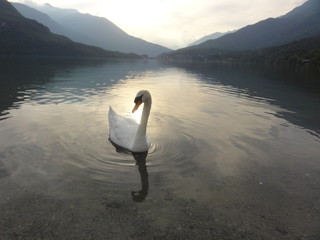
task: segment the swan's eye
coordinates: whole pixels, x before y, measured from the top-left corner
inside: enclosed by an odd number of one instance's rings
[[[140,96],[135,98],[134,103],[141,102],[142,102],[142,99],[143,95]]]

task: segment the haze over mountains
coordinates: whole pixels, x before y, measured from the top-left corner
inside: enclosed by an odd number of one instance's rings
[[[191,46],[198,45],[209,40],[213,40],[221,37],[227,34],[235,32],[236,30],[235,31],[221,32],[216,32],[212,34],[207,35],[203,37],[196,41],[189,44],[188,47]]]
[[[302,5],[294,9],[288,13],[278,18],[270,18],[242,28],[235,32],[227,34],[214,40],[209,40],[200,44],[182,49],[177,50],[161,56],[162,59],[196,61],[249,61],[253,62],[257,61],[266,62],[302,62],[303,59],[312,61],[317,64],[320,63],[320,0],[308,0]]]
[[[33,19],[47,26],[52,32],[66,36],[75,41],[90,45],[101,47],[107,50],[124,52],[127,53],[133,53],[141,55],[147,55],[153,57],[165,52],[169,52],[171,50],[162,46],[148,42],[138,38],[129,35],[122,30],[106,18],[99,17],[81,13],[74,9],[63,9],[54,7],[48,4],[42,5],[35,5],[27,6],[23,4],[13,3],[13,4],[22,15],[28,18]]]
[[[137,58],[140,56],[129,54],[124,54],[116,52],[107,51],[101,48],[74,42],[66,37],[51,33],[48,28],[34,20],[28,19],[24,17],[6,0],[0,0],[0,55],[13,56],[13,55],[26,56],[34,55],[41,56],[53,56],[76,57],[87,57],[120,58]]]
[[[286,44],[293,41],[316,36],[320,34],[320,0],[309,0],[302,5],[294,9],[285,15],[277,18],[270,18],[242,28],[235,32],[216,39],[207,41],[197,46],[199,48],[214,48],[224,50],[253,50]]]
[[[77,37],[79,38],[78,34],[75,33],[71,31],[69,31],[61,25],[56,22],[46,14],[43,13],[39,11],[24,4],[18,3],[12,3],[12,5],[19,11],[20,15],[21,13],[24,17],[35,20],[40,23],[49,28],[51,32],[65,36],[69,35],[73,36],[72,39],[76,39]],[[83,38],[86,36],[82,36]]]
[[[62,39],[69,42],[68,47],[76,44],[69,39],[87,44],[121,52],[132,52],[143,55],[154,56],[160,55],[173,58],[178,56],[181,59],[199,59],[199,56],[205,59],[217,57],[224,60],[227,55],[231,59],[235,59],[235,53],[242,51],[255,51],[267,48],[278,46],[277,50],[272,52],[274,57],[282,49],[291,49],[299,50],[296,46],[303,47],[300,52],[303,50],[312,51],[318,47],[317,40],[320,35],[320,0],[309,0],[302,5],[294,9],[288,13],[278,18],[270,18],[245,27],[233,32],[221,33],[216,33],[206,36],[194,43],[196,45],[175,51],[169,49],[128,35],[114,24],[105,18],[98,17],[87,14],[83,14],[74,9],[63,9],[54,7],[48,4],[44,5],[32,5],[35,9],[29,6],[17,3],[13,4],[23,16],[37,20],[35,21],[25,19],[14,9],[15,13],[9,11],[15,19],[15,24],[13,25],[17,31],[15,37],[12,31],[9,37],[0,39],[2,45],[0,45],[2,53],[8,51],[15,51],[11,48],[13,43],[22,45],[14,50],[17,51],[27,44],[32,47],[28,48],[25,46],[23,51],[36,52],[40,49],[53,53],[54,51],[48,47],[44,47],[44,42],[49,40],[53,43],[53,39],[61,44]],[[6,7],[0,7],[0,14],[8,10],[8,2],[4,0],[0,0],[2,4],[6,3]],[[305,40],[301,43],[287,46],[295,41],[303,40],[309,38],[311,39],[308,47],[308,40]],[[8,30],[5,24],[1,23],[0,31]],[[53,32],[67,37],[51,34],[49,29]],[[85,45],[76,45],[83,50]],[[249,59],[242,54],[241,59]],[[266,51],[260,51],[269,54],[271,50]],[[22,41],[22,39],[30,39],[27,41]],[[9,47],[3,45],[7,43]],[[99,51],[96,47],[94,51]]]

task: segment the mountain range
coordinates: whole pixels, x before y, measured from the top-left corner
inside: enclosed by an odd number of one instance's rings
[[[130,52],[151,56],[161,55],[162,59],[203,60],[237,60],[272,59],[302,59],[306,57],[318,59],[319,52],[320,20],[320,0],[309,0],[281,17],[267,19],[232,32],[211,34],[201,39],[192,46],[174,51],[152,43],[130,36],[107,19],[81,13],[74,9],[63,9],[54,7],[48,4],[42,5],[31,5],[36,8],[21,4],[14,3],[15,8],[5,0],[0,0],[0,54],[16,53],[23,54],[33,54],[63,55],[80,56],[84,55],[105,56],[124,56],[117,51]],[[135,55],[125,55],[129,57],[138,57]],[[115,51],[102,51],[107,49]],[[32,18],[36,20],[28,19],[24,17]],[[84,43],[81,44],[73,41]]]
[[[277,18],[269,18],[252,25],[244,27],[233,33],[226,35],[214,40],[207,41],[197,46],[199,48],[213,48],[227,50],[253,50],[282,45],[287,43],[305,38],[313,37],[320,34],[320,0],[309,0],[302,5],[294,9],[285,15]]]
[[[227,34],[235,32],[236,31],[230,31],[226,32],[216,32],[212,34],[207,35],[189,44],[188,47],[196,45],[198,45],[209,40],[213,40],[221,37]]]
[[[305,3],[282,16],[277,18],[270,18],[237,30],[236,32],[230,33],[213,40],[209,40],[203,43],[193,46],[177,50],[167,54],[164,54],[160,57],[164,59],[189,60],[210,60],[217,61],[236,60],[234,59],[253,61],[258,58],[262,60],[263,56],[267,58],[271,61],[275,61],[275,59],[292,59],[293,54],[299,60],[305,56],[312,56],[313,59],[318,59],[320,42],[320,17],[320,0],[308,0]],[[297,48],[298,45],[301,49]]]
[[[133,53],[141,55],[146,55],[153,57],[165,52],[170,52],[171,50],[162,46],[155,44],[146,41],[129,35],[106,18],[99,17],[88,14],[81,13],[74,9],[65,9],[54,7],[48,4],[42,5],[31,4],[30,6],[18,3],[13,3],[13,6],[25,17],[36,20],[49,28],[52,32],[66,36],[74,41],[103,48],[107,50],[124,52],[127,53]]]
[[[125,54],[117,52],[107,51],[101,48],[78,43],[71,40],[64,36],[51,33],[48,28],[34,20],[28,19],[24,17],[6,0],[0,0],[0,55],[21,55],[56,56],[79,57],[92,57],[115,58],[139,58],[139,55]]]

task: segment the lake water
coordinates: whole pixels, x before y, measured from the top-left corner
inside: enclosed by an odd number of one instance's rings
[[[275,66],[195,64],[166,64],[153,61],[122,61],[24,59],[1,62],[0,75],[1,86],[0,91],[0,239],[320,239],[320,73],[306,67],[294,68]],[[147,131],[151,144],[148,154],[130,154],[117,151],[108,139],[108,109],[110,105],[121,115],[131,116],[135,94],[142,89],[147,89],[152,93],[153,103]]]

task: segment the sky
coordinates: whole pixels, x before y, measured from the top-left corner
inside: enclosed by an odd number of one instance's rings
[[[106,18],[111,21],[127,33],[133,36],[174,49],[182,48],[206,35],[218,32],[225,32],[235,30],[250,24],[252,24],[270,17],[277,17],[285,14],[306,1],[307,0],[71,0],[32,0],[38,4],[43,4],[48,3],[55,7],[76,9],[82,13],[87,13]],[[11,0],[15,2],[25,3],[27,0]]]

